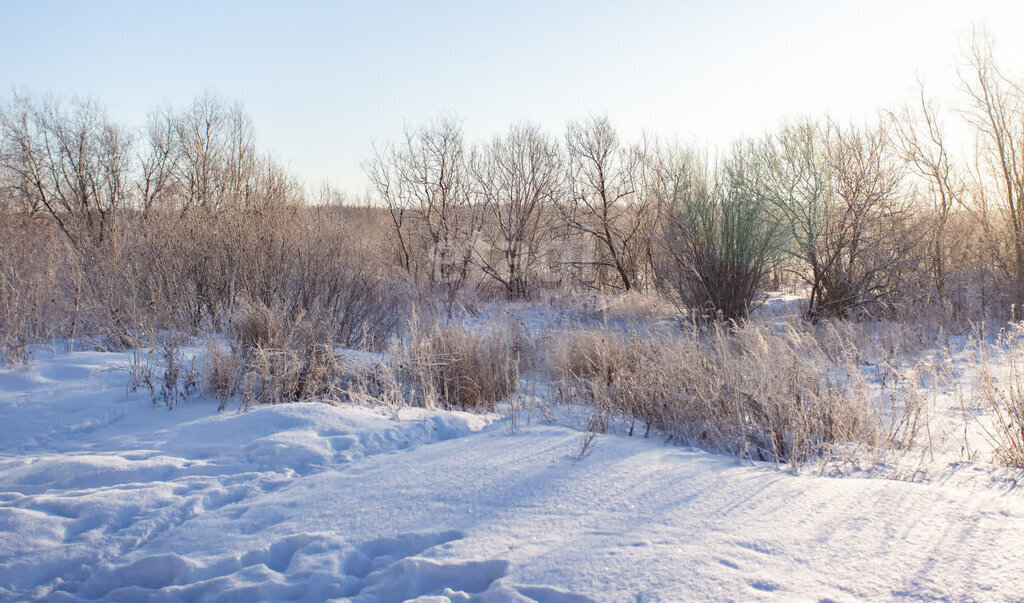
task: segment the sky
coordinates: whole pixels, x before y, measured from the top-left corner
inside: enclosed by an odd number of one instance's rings
[[[351,193],[363,194],[368,184],[360,164],[372,155],[373,145],[399,138],[405,125],[416,126],[442,111],[460,117],[469,141],[484,141],[518,121],[533,121],[560,136],[567,121],[605,113],[626,140],[647,132],[714,150],[742,136],[759,136],[787,118],[829,114],[840,120],[862,121],[914,98],[918,77],[941,103],[956,108],[956,67],[973,25],[985,26],[996,41],[996,59],[1012,73],[1024,73],[1024,1],[876,1],[539,1],[189,2],[32,1],[0,0],[5,51],[0,55],[0,94],[23,93],[91,97],[105,105],[114,121],[140,127],[153,108],[169,104],[182,107],[206,91],[242,104],[253,120],[258,142],[310,187],[325,182]]]

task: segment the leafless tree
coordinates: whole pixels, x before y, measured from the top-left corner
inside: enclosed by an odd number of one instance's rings
[[[961,83],[971,105],[964,115],[977,132],[978,170],[975,191],[974,208],[989,226],[993,220],[1001,221],[994,228],[1006,232],[1005,245],[997,245],[997,257],[1002,268],[1012,281],[1014,308],[1020,308],[1024,302],[1024,201],[1024,89],[1001,72],[994,61],[992,44],[985,33],[976,31],[970,48],[967,52],[967,67],[960,72]]]
[[[966,186],[950,155],[944,131],[940,120],[937,106],[926,98],[923,83],[919,82],[919,103],[916,109],[908,106],[898,113],[892,111],[888,115],[892,134],[905,161],[925,183],[926,196],[932,201],[933,218],[928,222],[929,240],[928,258],[930,262],[932,283],[938,295],[943,297],[950,261],[950,242],[947,235],[952,214],[964,201]]]
[[[641,276],[645,255],[645,221],[653,204],[643,185],[642,172],[645,151],[643,147],[624,148],[607,117],[594,117],[582,122],[569,122],[566,133],[568,188],[566,199],[559,205],[563,217],[570,229],[593,241],[596,248],[595,259],[579,263],[613,271],[612,285],[626,291],[636,287]]]
[[[781,219],[788,227],[793,254],[802,261],[807,270],[804,276],[810,286],[807,315],[813,320],[826,316],[849,317],[853,312],[891,313],[900,294],[901,275],[915,260],[913,249],[915,241],[904,232],[909,209],[899,193],[902,174],[899,164],[889,154],[884,130],[880,127],[872,129],[842,128],[832,122],[822,125],[806,121],[785,127],[762,146],[770,197]]]
[[[686,188],[694,185],[693,178],[708,164],[693,149],[674,143],[667,144],[652,135],[645,133],[639,142],[632,147],[632,152],[640,158],[635,180],[637,193],[633,203],[636,208],[639,230],[631,245],[636,250],[632,253],[637,267],[634,287],[642,289],[659,286],[657,270],[661,255],[664,250],[665,231],[672,221],[678,201]]]
[[[477,255],[482,271],[500,283],[509,299],[525,298],[531,290],[531,279],[544,258],[554,228],[552,211],[563,186],[563,163],[558,143],[532,124],[520,124],[511,127],[508,132],[475,152],[471,164],[475,193],[484,209],[482,235],[482,242],[487,246]]]
[[[479,213],[471,201],[461,125],[451,116],[440,116],[429,124],[416,130],[407,130],[405,140],[399,145],[387,145],[378,151],[375,158],[363,167],[388,211],[395,240],[394,252],[398,264],[415,282],[425,282],[429,287],[442,293],[449,314],[468,276],[479,226]]]
[[[230,105],[209,93],[196,98],[190,109],[175,116],[174,127],[180,156],[177,162],[177,177],[182,190],[182,211],[198,208],[214,211],[225,205],[245,207],[257,197],[253,182],[268,165],[259,157],[255,146],[251,120],[239,104]]]
[[[137,151],[138,157],[139,173],[135,186],[140,208],[144,214],[148,214],[155,206],[167,204],[162,201],[173,199],[174,192],[181,153],[181,149],[175,128],[175,118],[171,109],[167,108],[150,114],[141,146]]]
[[[207,95],[195,100],[191,110],[179,115],[175,121],[175,128],[181,151],[181,160],[179,164],[179,178],[182,184],[182,210],[187,211],[195,207],[212,207],[216,204],[215,193],[215,184],[217,168],[222,162],[223,147],[222,141],[226,127],[226,116],[218,100],[211,96]]]
[[[4,140],[0,168],[9,174],[18,196],[24,199],[30,213],[44,212],[51,217],[75,248],[81,250],[91,244],[102,244],[110,238],[118,213],[127,207],[129,196],[130,149],[133,141],[129,132],[109,121],[103,109],[96,102],[75,100],[69,108],[56,100],[39,101],[18,95],[0,117],[0,135]]]

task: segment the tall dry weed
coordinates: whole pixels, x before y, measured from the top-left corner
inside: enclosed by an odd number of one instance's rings
[[[827,454],[835,447],[851,443],[874,444],[880,436],[880,427],[870,397],[850,367],[829,361],[826,352],[813,335],[790,326],[779,330],[749,324],[739,329],[710,328],[698,336],[684,333],[636,336],[610,331],[571,333],[556,343],[551,355],[557,392],[562,399],[583,399],[608,415],[625,418],[631,435],[639,424],[646,436],[654,430],[680,442],[700,445],[756,459],[799,463],[810,458]]]
[[[430,408],[435,407],[493,411],[497,402],[507,397],[517,390],[523,353],[521,339],[515,336],[516,332],[494,327],[488,330],[476,331],[461,326],[417,326],[414,322],[408,346],[392,350],[392,360],[405,383],[411,404]]]
[[[995,462],[1014,467],[1024,467],[1024,350],[1020,347],[1024,341],[1024,327],[1015,323],[1010,330],[1003,333],[999,340],[992,344],[977,341],[974,358],[974,367],[977,372],[977,381],[975,395],[988,420],[980,421],[983,431],[993,449]]]

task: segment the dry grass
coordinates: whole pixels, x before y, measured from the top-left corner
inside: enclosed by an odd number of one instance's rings
[[[882,437],[881,425],[867,391],[854,368],[830,360],[823,347],[810,332],[789,326],[777,331],[763,326],[748,325],[734,330],[712,328],[699,335],[692,333],[634,336],[608,331],[589,331],[567,334],[563,340],[556,340],[552,352],[552,373],[560,399],[588,401],[603,416],[624,418],[630,434],[640,425],[645,435],[653,431],[666,434],[672,440],[730,452],[748,458],[799,463],[810,458],[829,455],[840,445],[857,444],[876,445]]]
[[[523,371],[539,370],[550,382],[557,402],[586,404],[591,417],[588,433],[621,428],[630,435],[659,433],[672,441],[728,452],[741,457],[793,464],[845,455],[852,450],[907,450],[927,427],[928,395],[937,385],[925,382],[923,368],[900,369],[897,357],[903,353],[901,333],[841,323],[744,324],[740,326],[647,331],[638,335],[610,329],[576,329],[546,337],[541,348],[531,342],[520,322],[480,327],[425,325],[414,315],[406,338],[394,339],[381,359],[354,361],[317,340],[310,328],[291,323],[262,306],[241,309],[233,327],[238,341],[229,348],[212,344],[206,355],[206,385],[225,405],[230,397],[240,395],[242,407],[310,399],[349,401],[392,408],[412,406],[489,412],[518,391]],[[865,366],[879,366],[882,396],[864,380]]]
[[[226,346],[210,338],[207,343],[204,355],[203,380],[206,391],[220,401],[218,410],[222,410],[227,406],[229,399],[238,392],[240,378],[242,374],[242,357],[238,346]]]
[[[243,346],[250,348],[283,348],[286,344],[286,333],[294,340],[294,332],[280,313],[272,311],[263,303],[244,304],[232,318],[231,333],[239,342]]]
[[[1002,387],[988,387],[989,395],[986,400],[988,408],[992,411],[994,427],[992,434],[995,445],[996,460],[1003,464],[1016,467],[1024,467],[1024,365],[1019,358],[1012,358],[1007,365],[1009,376]]]
[[[655,293],[643,293],[635,290],[629,292],[610,294],[585,293],[563,294],[561,302],[580,311],[587,322],[608,325],[628,325],[653,324],[659,321],[677,317],[678,309],[666,299]]]
[[[935,452],[932,429],[932,408],[956,382],[949,353],[921,353],[920,342],[906,335],[904,325],[861,325],[840,321],[825,321],[815,327],[801,321],[789,323],[748,322],[732,327],[717,325],[636,334],[604,329],[567,331],[551,338],[548,348],[548,374],[557,398],[564,403],[584,403],[584,416],[591,416],[590,427],[646,436],[656,433],[674,442],[727,452],[745,458],[789,463],[795,468],[811,460],[822,462],[821,468],[863,467],[923,461]]]
[[[205,384],[208,391],[221,401],[220,410],[224,409],[233,396],[240,393],[242,409],[261,404],[275,404],[315,398],[330,400],[338,399],[338,384],[344,375],[337,353],[327,342],[329,337],[301,316],[291,319],[261,303],[247,303],[240,307],[231,321],[232,343],[208,341],[204,361]]]
[[[396,408],[407,405],[434,408],[494,411],[496,403],[517,391],[521,363],[529,345],[519,330],[511,326],[481,332],[457,326],[423,326],[414,317],[408,339],[394,339],[383,360],[369,362],[364,358],[352,358],[328,345],[318,342],[309,329],[300,324],[292,325],[264,307],[252,307],[244,310],[234,324],[235,342],[229,346],[211,341],[205,355],[205,381],[208,391],[220,399],[222,410],[233,396],[241,395],[241,408],[301,400],[352,401]]]
[[[127,368],[128,378],[127,390],[132,393],[143,389],[149,391],[154,405],[163,405],[172,410],[178,402],[184,400],[198,391],[200,382],[206,376],[205,372],[196,369],[194,359],[186,362],[181,346],[183,341],[182,337],[170,335],[162,338],[157,342],[152,338],[145,340],[132,341]]]
[[[1011,467],[1024,467],[1024,351],[1021,346],[1024,329],[1020,324],[1016,324],[994,344],[978,343],[975,352],[975,368],[978,373],[976,391],[977,401],[991,418],[989,422],[982,423],[982,428],[994,451],[994,461]]]
[[[176,337],[166,337],[160,344],[158,350],[163,369],[163,374],[160,380],[158,396],[154,401],[158,400],[170,409],[179,401],[195,393],[198,389],[199,374],[194,365],[194,360],[186,365],[181,348],[181,340]]]
[[[221,401],[220,409],[224,409],[233,396],[240,395],[242,409],[261,404],[274,404],[311,399],[333,402],[358,398],[365,401],[368,395],[385,395],[382,387],[375,383],[378,379],[376,372],[346,361],[344,354],[337,351],[332,325],[321,316],[311,316],[301,313],[290,316],[285,308],[272,309],[259,301],[239,304],[232,318],[229,332],[232,338],[226,343],[209,342],[206,350],[204,371],[207,390]]]
[[[407,398],[411,404],[419,406],[493,411],[497,402],[516,392],[523,355],[523,339],[517,336],[518,330],[495,327],[481,332],[458,326],[444,326],[420,327],[414,321],[408,346],[392,348],[392,364],[407,390]]]
[[[218,392],[222,410],[226,405],[227,400],[236,392],[241,394],[241,408],[246,409],[263,404],[276,404],[313,399],[330,402],[335,402],[343,399],[343,385],[350,374],[339,355],[331,347],[315,344],[300,350],[257,346],[244,349],[240,356],[233,352],[219,355],[213,362],[207,361],[208,387]],[[237,373],[230,372],[237,365]]]

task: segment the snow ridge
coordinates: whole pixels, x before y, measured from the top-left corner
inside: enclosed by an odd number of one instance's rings
[[[915,483],[864,476],[840,478],[792,475],[780,468],[636,438],[599,436],[589,458],[573,458],[582,434],[571,426],[534,424],[513,435],[491,418],[462,413],[406,409],[396,418],[363,408],[298,403],[217,414],[214,400],[191,400],[170,412],[125,389],[122,353],[39,356],[31,370],[0,370],[0,600],[109,601],[397,600],[536,601],[727,599],[832,599],[895,598],[1017,600],[1024,589],[1024,497],[1019,488],[977,488],[978,480]]]

